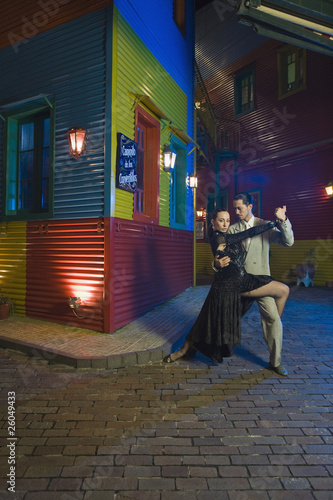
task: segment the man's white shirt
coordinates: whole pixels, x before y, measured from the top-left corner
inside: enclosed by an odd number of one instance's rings
[[[253,214],[249,221],[241,220],[243,221],[241,221],[244,228],[244,230],[251,228],[254,226],[254,217]],[[248,239],[243,240],[243,244],[245,248],[246,251],[248,252],[250,246],[251,240],[251,238],[246,238]]]

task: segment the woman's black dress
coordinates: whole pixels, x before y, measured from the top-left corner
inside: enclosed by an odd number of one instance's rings
[[[240,241],[255,236],[276,227],[276,221],[272,221],[267,224],[254,227],[239,233],[231,234],[221,233],[215,230],[212,234],[210,243],[214,256],[218,253],[219,257],[230,256],[230,264],[216,272],[212,286],[195,323],[186,338],[194,348],[198,350],[215,361],[222,362],[226,351],[226,344],[232,345],[240,345],[241,333],[241,318],[253,303],[254,299],[241,300],[241,294],[264,286],[273,280],[270,276],[249,274],[245,270],[244,265],[246,253]],[[217,247],[225,242],[227,246],[223,251],[217,251]]]

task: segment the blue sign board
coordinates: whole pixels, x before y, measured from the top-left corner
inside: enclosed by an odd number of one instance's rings
[[[127,137],[121,133],[117,133],[117,138],[117,187],[131,192],[136,192],[137,188],[137,143]]]

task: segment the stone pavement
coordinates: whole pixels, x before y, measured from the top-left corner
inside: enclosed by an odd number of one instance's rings
[[[191,288],[163,304],[112,334],[106,334],[68,325],[63,325],[13,316],[0,322],[0,347],[18,349],[34,356],[38,355],[52,362],[69,364],[77,368],[116,368],[132,366],[162,359],[170,350],[173,344],[188,331],[195,319],[209,290],[209,285]]]
[[[166,365],[157,360],[115,368],[106,366],[100,369],[90,366],[79,368],[60,363],[50,364],[47,356],[48,350],[21,352],[17,349],[0,349],[1,394],[1,434],[0,498],[20,500],[114,500],[131,499],[154,500],[333,500],[333,339],[332,334],[333,290],[326,288],[292,289],[284,315],[284,362],[290,376],[280,378],[266,368],[268,355],[262,336],[257,309],[254,305],[242,322],[242,346],[219,366],[200,356]],[[206,296],[207,287],[184,292],[191,299],[189,309],[184,308],[184,295],[180,300],[184,322],[180,330],[151,348],[155,351],[163,350],[166,342],[175,344],[193,319],[192,299]],[[164,305],[165,321],[169,320],[177,301]],[[26,328],[25,342],[30,343],[30,329]],[[16,492],[7,491],[11,486]]]

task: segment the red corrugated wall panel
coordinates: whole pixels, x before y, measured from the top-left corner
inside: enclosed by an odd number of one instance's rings
[[[26,315],[32,318],[110,333],[193,285],[193,233],[154,225],[146,225],[120,219],[106,219],[106,237],[102,218],[73,220],[41,221],[29,222],[27,226],[27,282]],[[77,313],[84,318],[77,319],[68,305],[68,296],[78,296],[85,302]]]
[[[273,216],[274,208],[286,203],[289,216],[293,224],[296,239],[301,240],[326,239],[331,238],[333,231],[331,218],[332,212],[332,200],[326,195],[325,186],[332,178],[333,138],[333,116],[330,110],[333,105],[333,69],[331,57],[306,50],[306,88],[283,99],[279,99],[278,90],[278,69],[277,58],[278,50],[286,44],[275,40],[268,40],[265,44],[250,52],[209,78],[205,82],[217,116],[234,119],[234,91],[233,86],[235,73],[251,64],[255,66],[255,110],[238,118],[241,125],[241,153],[237,160],[237,178],[230,162],[221,162],[220,189],[229,189],[229,209],[234,223],[235,219],[232,203],[235,191],[262,190],[262,217],[267,218]],[[198,193],[199,200],[204,199],[207,186],[200,183]],[[213,175],[205,173],[205,183],[212,184]]]
[[[280,152],[332,138],[333,122],[333,116],[331,112],[333,101],[333,69],[331,57],[310,51],[306,51],[306,89],[280,100],[278,94],[278,77],[277,54],[279,48],[286,45],[276,40],[269,40],[268,42],[247,54],[205,81],[206,86],[217,116],[224,118],[235,119],[234,112],[234,73],[254,63],[255,71],[255,110],[239,118],[241,125],[241,155],[238,159],[239,164],[255,161]]]
[[[27,223],[27,282],[26,315],[32,318],[80,327],[103,332],[103,301],[104,279],[104,224],[102,219],[80,219],[73,220],[35,221]],[[68,301],[68,296],[79,296],[84,302],[83,307],[77,312],[83,319],[77,319],[69,308]]]
[[[153,225],[147,225],[121,219],[114,219],[113,223],[114,239],[114,314],[115,320],[114,325],[116,329],[130,322],[159,304],[182,292],[187,288],[193,285],[193,235],[192,231],[186,231]]]
[[[293,158],[264,165],[259,165],[255,168],[243,170],[239,178],[238,191],[262,189],[262,217],[268,219],[272,217],[275,208],[285,204],[287,208],[287,213],[292,223],[296,240],[303,240],[325,239],[333,235],[333,200],[328,197],[325,190],[325,186],[332,177],[333,146],[321,151],[313,151],[308,154],[298,158]]]

